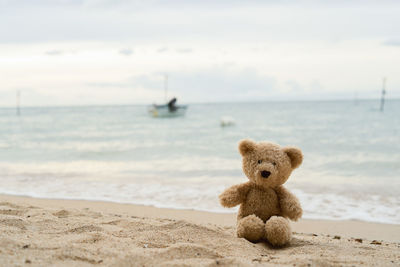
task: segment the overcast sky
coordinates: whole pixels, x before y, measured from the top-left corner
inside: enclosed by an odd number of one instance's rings
[[[400,1],[266,1],[201,1],[179,0],[166,1],[84,0],[0,0],[0,106],[15,106],[16,91],[21,91],[23,105],[143,104],[163,101],[163,76],[169,74],[169,96],[177,96],[181,102],[259,101],[278,100],[292,100],[378,98],[382,84],[382,77],[387,76],[388,98],[400,98]]]

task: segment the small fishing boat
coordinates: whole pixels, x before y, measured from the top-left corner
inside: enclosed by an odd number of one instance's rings
[[[175,105],[172,109],[169,104],[168,102],[167,104],[161,105],[157,105],[155,104],[149,107],[148,111],[151,116],[154,117],[164,118],[173,117],[177,117],[184,116],[186,112],[187,108],[187,105]]]
[[[169,101],[165,104],[160,105],[154,104],[148,107],[148,111],[150,115],[151,116],[157,118],[164,118],[177,117],[184,116],[188,107],[187,105],[178,105],[176,104],[177,100],[175,97]],[[166,74],[165,79],[165,99],[167,99],[167,92],[168,90],[167,88],[168,78]]]

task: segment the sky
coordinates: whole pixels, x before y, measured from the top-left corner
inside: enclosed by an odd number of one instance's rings
[[[17,90],[21,95],[21,104],[27,106],[100,105],[117,104],[143,104],[160,103],[164,101],[164,76],[168,75],[168,97],[177,96],[180,103],[217,102],[319,100],[379,98],[382,85],[382,78],[387,76],[387,98],[400,98],[400,1],[339,0],[335,1],[282,1],[173,0],[169,1],[153,0],[142,1],[104,0],[0,0],[0,106],[15,106]]]

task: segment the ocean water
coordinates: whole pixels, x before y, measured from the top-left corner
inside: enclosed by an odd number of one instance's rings
[[[181,118],[157,119],[149,117],[144,106],[39,107],[21,109],[21,116],[17,116],[14,108],[0,108],[0,193],[48,198],[99,200],[220,212],[234,212],[238,209],[225,209],[220,206],[217,197],[227,186],[248,181],[241,169],[241,158],[237,150],[238,141],[243,138],[251,138],[258,141],[267,140],[284,145],[295,145],[301,148],[304,154],[303,166],[293,172],[286,186],[299,197],[304,209],[304,218],[336,219],[347,219],[400,224],[400,100],[387,101],[384,112],[378,112],[378,101],[366,101],[295,102],[234,103],[224,104],[196,104],[190,105],[186,116]],[[222,128],[219,121],[222,116],[231,116],[235,121],[235,126]]]

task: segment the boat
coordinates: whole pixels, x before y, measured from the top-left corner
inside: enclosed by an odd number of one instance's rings
[[[166,104],[162,104],[160,105],[154,104],[148,107],[148,112],[152,117],[157,118],[164,118],[179,117],[184,116],[188,107],[187,105],[178,105],[176,104],[177,100],[174,96],[170,101],[166,102]],[[167,85],[168,79],[167,75],[165,75],[165,100],[167,100]]]
[[[188,106],[186,105],[176,105],[174,110],[171,110],[168,104],[161,105],[157,105],[155,104],[151,106],[150,106],[148,110],[149,114],[153,117],[157,118],[161,118],[176,117],[184,116],[186,112]]]

